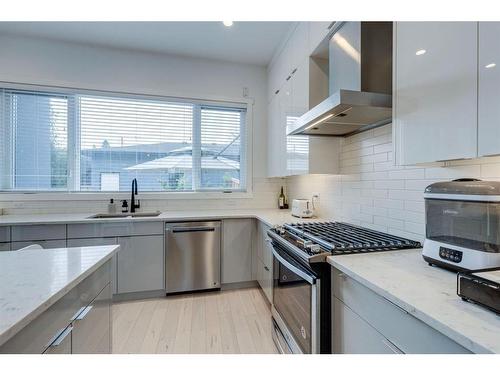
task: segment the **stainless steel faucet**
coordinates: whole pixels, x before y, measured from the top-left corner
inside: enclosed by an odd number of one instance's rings
[[[135,210],[140,208],[140,202],[138,199],[136,202],[135,197],[138,193],[138,185],[137,180],[135,177],[132,181],[131,193],[131,197],[130,212],[133,213],[137,211]]]

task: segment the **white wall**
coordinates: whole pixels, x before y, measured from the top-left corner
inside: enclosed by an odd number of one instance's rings
[[[136,93],[209,99],[241,100],[244,86],[248,88],[250,97],[254,99],[253,114],[253,154],[254,198],[238,200],[198,201],[171,202],[170,207],[175,206],[188,209],[195,207],[206,208],[228,205],[235,207],[274,207],[279,181],[266,180],[266,84],[267,76],[265,67],[208,60],[180,57],[74,44],[49,40],[0,35],[0,81]],[[67,205],[42,202],[25,203],[1,203],[7,213],[30,212],[55,212],[67,210]],[[86,210],[104,207],[101,202],[89,202],[81,209]],[[149,202],[150,206],[159,207],[153,202]],[[160,204],[168,206],[165,200]]]
[[[320,192],[319,216],[326,219],[340,220],[356,224],[422,241],[425,235],[425,224],[423,192],[426,186],[434,182],[466,177],[473,177],[488,180],[500,180],[500,157],[494,157],[448,162],[444,167],[442,162],[431,165],[408,167],[397,167],[393,165],[391,124],[344,139],[341,156],[341,175],[310,175],[287,178],[287,189],[290,198],[310,198],[313,192]]]

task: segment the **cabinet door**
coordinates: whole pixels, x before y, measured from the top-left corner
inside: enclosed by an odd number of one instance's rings
[[[268,129],[268,177],[281,177],[286,175],[285,171],[286,167],[286,136],[285,134],[286,130],[284,126],[282,126],[282,120],[281,105],[282,89],[280,92],[274,97],[269,106],[269,112],[268,116],[269,120]]]
[[[333,314],[332,345],[334,354],[390,354],[403,353],[398,348],[344,304],[333,296]]]
[[[164,290],[164,255],[163,236],[159,235],[153,236],[122,237],[118,238],[118,244],[120,244],[121,248],[117,255],[117,293],[123,293],[149,291]]]
[[[223,221],[223,234],[222,257],[221,261],[222,265],[222,283],[230,283],[252,281],[252,248],[253,226],[252,219],[229,219]]]
[[[290,40],[292,53],[291,58],[292,70],[297,69],[305,58],[309,56],[309,27],[308,22],[298,22],[298,24],[292,35]]]
[[[330,30],[330,26],[332,23],[332,21],[327,21],[317,22],[309,22],[309,43],[308,41],[309,47],[309,55],[312,54],[319,45],[328,34]]]
[[[291,127],[299,117],[309,110],[309,63],[308,59],[304,59],[295,72],[290,80],[291,84],[291,103],[287,120],[287,128]],[[288,167],[287,169],[288,175],[300,175],[309,173],[309,136],[303,136],[299,135],[291,136],[287,135],[286,139],[287,145],[287,159]]]
[[[81,310],[73,322],[72,343],[72,354],[111,354],[111,289],[109,283],[90,304]]]
[[[293,110],[293,89],[292,84],[293,76],[290,76],[283,87],[278,96],[279,100],[279,107],[278,130],[279,132],[277,136],[281,146],[281,153],[280,158],[281,162],[280,167],[280,176],[289,176],[293,174],[294,148],[290,146],[288,139],[287,132],[288,128],[296,121],[297,117]]]
[[[73,327],[70,325],[63,329],[62,332],[55,339],[47,348],[42,354],[72,354],[72,331]]]
[[[66,247],[66,240],[35,240],[37,241],[32,241],[12,242],[11,245],[11,249],[14,250],[18,250],[25,247],[30,245],[37,244],[41,246],[45,249],[62,248]]]
[[[394,97],[395,153],[398,164],[405,165],[446,160],[477,157],[477,23],[471,22],[397,22],[395,29],[395,76],[393,93]]]
[[[11,241],[10,234],[11,230],[9,226],[0,226],[0,242],[9,242]]]
[[[479,74],[478,123],[478,152],[479,156],[497,155],[500,154],[500,71],[500,44],[498,40],[500,36],[500,22],[479,22]]]
[[[77,247],[94,246],[98,246],[113,245],[117,243],[117,238],[113,237],[108,237],[104,238],[92,238],[70,239],[67,240],[67,247]],[[113,294],[117,293],[116,271],[117,259],[117,254],[114,254],[111,264],[111,289]]]

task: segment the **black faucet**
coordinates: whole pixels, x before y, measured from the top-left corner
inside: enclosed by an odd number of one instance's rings
[[[131,193],[131,197],[130,212],[133,213],[137,210],[136,209],[140,208],[140,202],[138,199],[136,203],[135,197],[138,193],[138,189],[137,180],[135,177],[132,181]]]

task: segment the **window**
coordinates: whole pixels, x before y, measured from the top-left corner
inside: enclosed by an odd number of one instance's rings
[[[83,93],[64,93],[40,92],[2,89],[0,132],[4,136],[0,141],[0,185],[2,191],[74,191],[89,192],[112,191],[129,191],[132,179],[137,178],[141,191],[246,191],[246,148],[245,135],[246,107],[240,104],[190,101],[180,99],[100,95]]]

